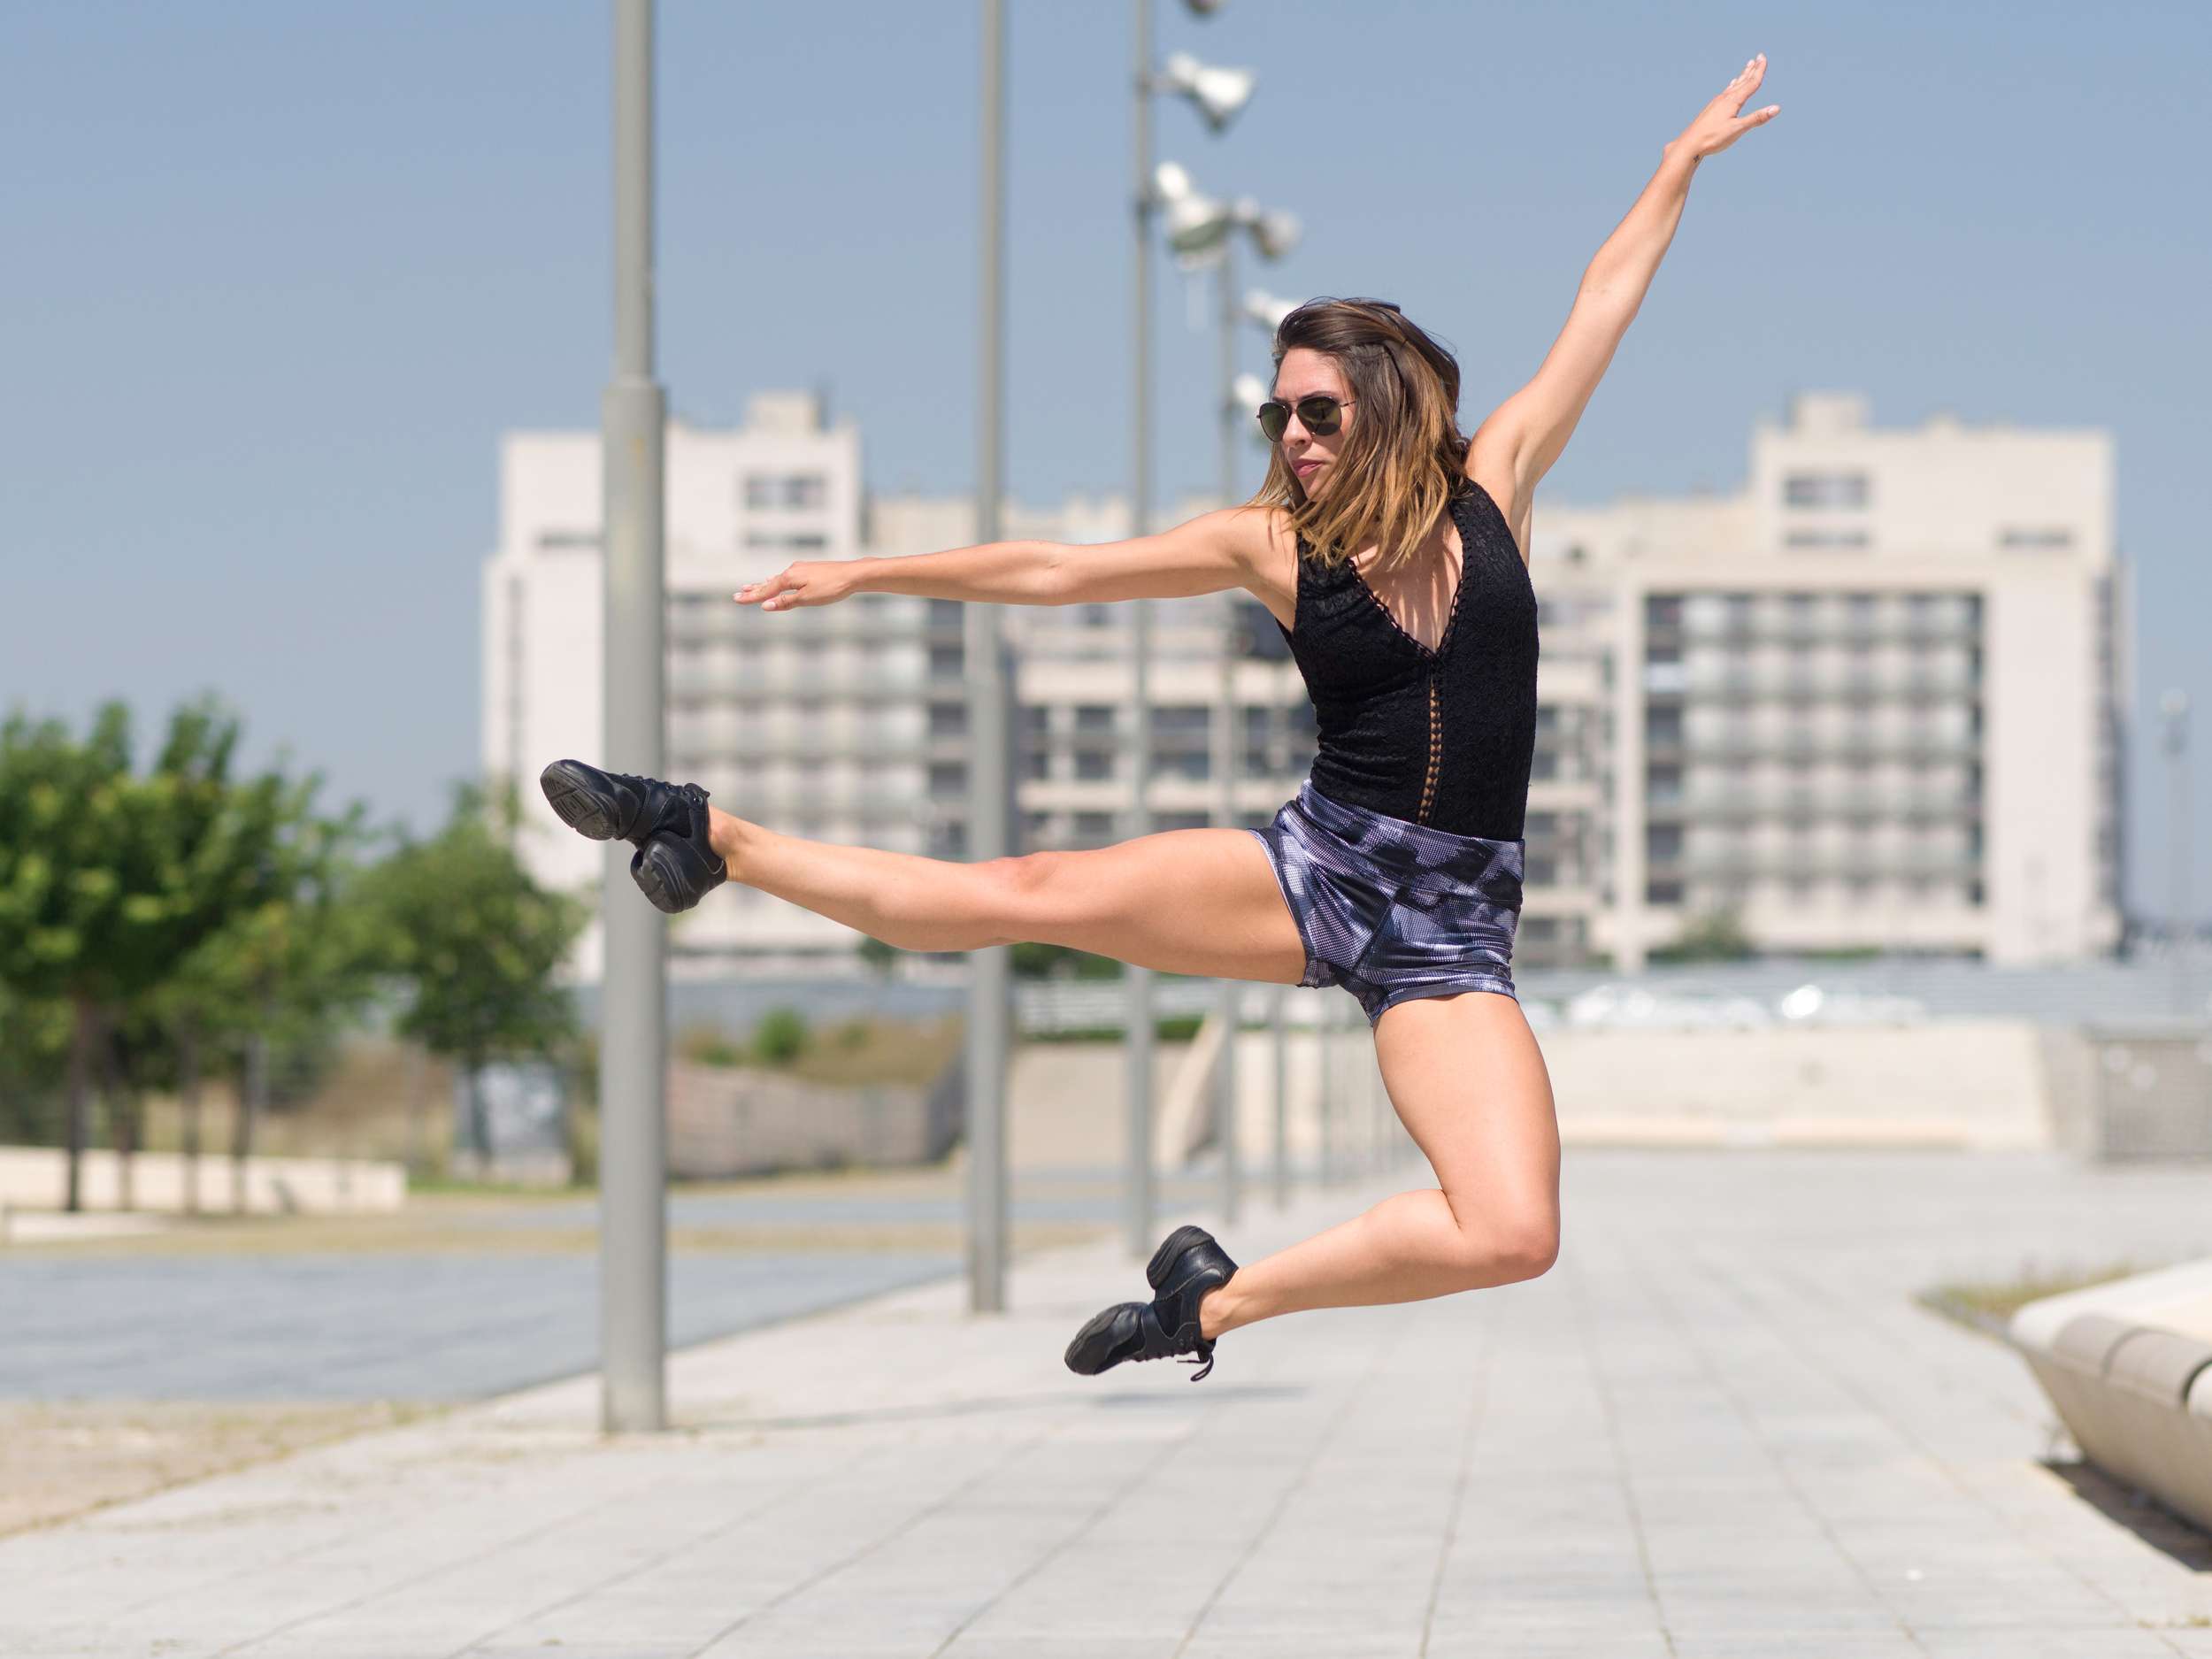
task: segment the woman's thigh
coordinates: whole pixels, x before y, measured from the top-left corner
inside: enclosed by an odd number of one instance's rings
[[[1011,929],[1014,937],[1067,946],[1164,972],[1297,984],[1305,970],[1304,945],[1262,841],[1246,829],[1225,826],[1167,831],[1094,849],[1039,851],[1018,858]]]
[[[1496,992],[1470,991],[1409,999],[1387,1008],[1373,1027],[1377,1055],[1386,1091],[1402,1120],[1432,1166],[1460,1227],[1497,1235],[1509,1247],[1545,1259],[1557,1245],[1560,1150],[1553,1094],[1542,1056],[1516,999]]]

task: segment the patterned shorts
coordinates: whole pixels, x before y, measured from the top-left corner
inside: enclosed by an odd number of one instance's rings
[[[1372,1025],[1392,1004],[1412,998],[1479,989],[1516,995],[1509,964],[1522,901],[1525,842],[1463,836],[1339,802],[1315,790],[1309,778],[1266,828],[1247,826],[1264,845],[1306,948],[1305,987],[1341,985],[1360,1000]]]

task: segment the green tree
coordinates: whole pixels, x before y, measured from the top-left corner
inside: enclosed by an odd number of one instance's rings
[[[245,1164],[270,1097],[273,1056],[308,1068],[329,1054],[340,1028],[357,1020],[380,988],[390,956],[380,918],[361,895],[364,873],[359,856],[368,839],[358,802],[338,820],[314,817],[305,810],[319,779],[293,796],[280,848],[281,890],[240,911],[181,962],[174,972],[142,1000],[125,1032],[123,1073],[130,1089],[174,1088],[182,1109],[188,1208],[197,1209],[202,1085],[213,1071],[240,1082],[232,1145],[234,1205],[244,1207]]]
[[[785,1065],[796,1059],[808,1048],[810,1033],[809,1023],[798,1008],[780,1006],[767,1010],[757,1023],[752,1037],[755,1054],[764,1064]]]
[[[58,999],[22,997],[0,986],[0,1143],[47,1144],[59,1125],[52,1108],[65,1081],[71,1041],[71,1014],[67,1003]]]
[[[1648,959],[1656,962],[1688,962],[1741,959],[1753,956],[1756,953],[1734,910],[1718,909],[1687,918],[1675,941],[1648,952]]]
[[[78,1209],[92,1073],[113,1071],[105,1046],[116,1020],[231,918],[281,892],[288,871],[280,843],[283,825],[300,812],[300,793],[276,772],[237,784],[228,775],[239,727],[210,696],[175,710],[162,749],[146,778],[133,775],[130,711],[120,701],[103,704],[84,742],[73,741],[63,722],[12,714],[0,729],[0,982],[19,996],[63,1001],[71,1011],[71,1041],[66,1083],[67,1207]],[[120,1125],[128,1151],[128,1113]]]
[[[511,784],[492,792],[466,782],[456,785],[451,817],[434,838],[419,841],[400,832],[398,849],[364,875],[361,896],[379,922],[386,963],[404,987],[408,1003],[396,1024],[399,1033],[461,1067],[469,1091],[471,1137],[480,1155],[489,1150],[477,1073],[491,1059],[548,1055],[570,1062],[580,1030],[572,997],[554,978],[589,918],[590,906],[579,897],[539,886],[512,848],[522,822],[518,796]]]
[[[897,959],[902,954],[900,949],[872,935],[863,935],[856,948],[857,955],[880,981],[887,981],[891,977]]]

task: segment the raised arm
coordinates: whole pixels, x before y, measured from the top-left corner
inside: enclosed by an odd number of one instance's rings
[[[1107,544],[1064,544],[1045,541],[1003,541],[926,554],[795,562],[777,575],[737,590],[733,598],[772,611],[828,603],[861,591],[996,603],[1051,605],[1148,597],[1180,597],[1249,585],[1266,549],[1268,512],[1262,508],[1233,508],[1205,513],[1168,531]]]
[[[1522,517],[1535,485],[1557,460],[1640,303],[1678,223],[1697,164],[1779,112],[1776,104],[1741,117],[1737,113],[1761,86],[1767,61],[1761,53],[1663,149],[1663,161],[1634,205],[1587,265],[1568,319],[1534,377],[1498,407],[1474,434],[1468,459],[1468,473],[1511,480],[1513,516]]]

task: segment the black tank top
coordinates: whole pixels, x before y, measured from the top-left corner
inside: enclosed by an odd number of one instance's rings
[[[1330,571],[1311,559],[1301,537],[1294,628],[1282,629],[1316,708],[1318,751],[1310,776],[1314,788],[1340,802],[1463,835],[1504,840],[1523,838],[1536,726],[1537,604],[1529,573],[1500,510],[1481,485],[1468,479],[1450,504],[1463,550],[1462,572],[1438,646],[1432,652],[1402,629],[1361,574],[1348,563]]]

